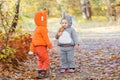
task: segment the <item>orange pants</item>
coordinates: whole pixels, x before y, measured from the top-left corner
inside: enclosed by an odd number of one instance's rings
[[[47,48],[46,46],[38,46],[36,47],[35,48],[35,53],[37,54],[38,58],[38,69],[45,69],[45,70],[49,68],[50,61],[48,53]]]

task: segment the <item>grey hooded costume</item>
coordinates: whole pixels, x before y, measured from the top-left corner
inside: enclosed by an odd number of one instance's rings
[[[64,29],[63,33],[62,34],[58,39],[58,46],[60,46],[60,52],[61,66],[63,68],[75,68],[74,55],[74,48],[75,44],[79,44],[79,43],[76,31],[75,32],[74,28],[70,27],[72,26],[72,18],[69,14],[63,13],[62,16],[61,22],[64,18],[65,19],[68,21],[68,27]]]

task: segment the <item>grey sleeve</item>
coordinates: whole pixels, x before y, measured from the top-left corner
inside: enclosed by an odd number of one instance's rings
[[[72,38],[75,44],[79,44],[78,36],[76,31],[74,30],[76,29],[72,29]]]

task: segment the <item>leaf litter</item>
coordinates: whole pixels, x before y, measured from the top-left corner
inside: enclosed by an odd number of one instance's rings
[[[53,47],[54,45],[53,51],[50,55],[51,62],[49,72],[50,77],[42,80],[120,80],[120,39],[107,39],[109,38],[103,39],[86,39],[86,38],[82,41],[84,44],[81,43],[79,51],[75,51],[75,55],[76,71],[75,73],[64,73],[62,74],[59,72],[60,68],[60,63],[59,48],[56,44],[56,40],[51,41],[54,43]],[[0,80],[38,80],[40,79],[36,79],[37,75],[37,70],[36,72],[37,64],[37,57],[34,55],[28,55],[28,57],[26,61],[13,68],[14,67],[10,67],[7,69],[3,69],[3,64],[0,64]]]

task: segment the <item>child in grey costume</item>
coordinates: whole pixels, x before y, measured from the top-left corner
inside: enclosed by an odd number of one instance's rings
[[[62,27],[60,28],[56,35],[56,39],[58,39],[58,45],[60,48],[60,52],[61,66],[61,72],[60,70],[61,73],[68,72],[75,72],[75,68],[74,53],[74,48],[78,49],[79,47],[79,43],[76,31],[75,32],[74,28],[70,27],[72,26],[72,18],[69,14],[63,13],[62,17],[61,22]]]

